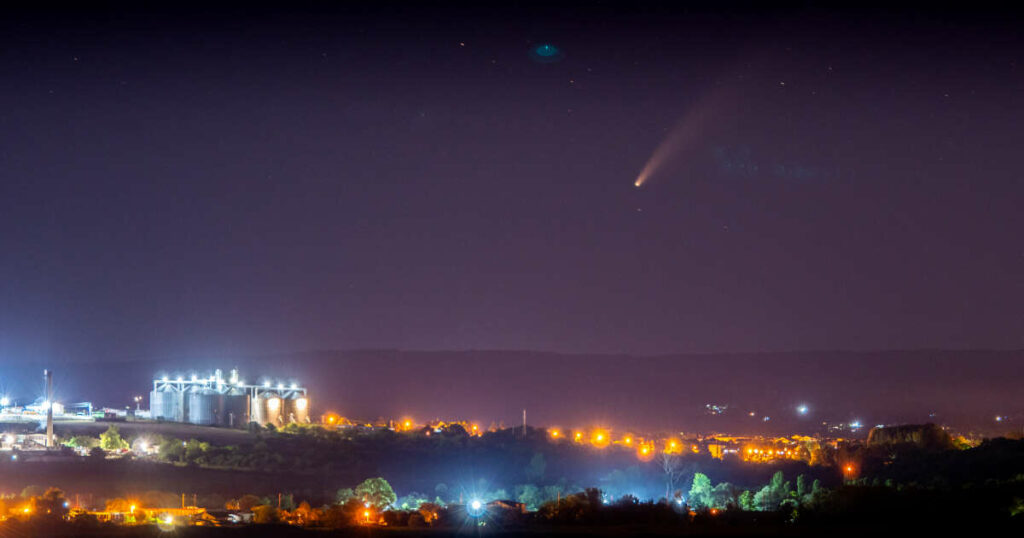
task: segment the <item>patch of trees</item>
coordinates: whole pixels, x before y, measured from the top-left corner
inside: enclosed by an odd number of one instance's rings
[[[62,445],[72,448],[92,449],[97,448],[107,451],[120,451],[130,449],[130,444],[120,434],[118,428],[114,425],[110,425],[107,430],[102,433],[97,437],[86,435],[78,435],[70,437],[62,441]]]
[[[778,471],[773,476],[770,482],[759,489],[751,490],[743,490],[725,481],[713,486],[710,479],[702,473],[696,473],[686,499],[687,505],[695,509],[707,509],[757,511],[772,512],[782,510],[790,510],[813,504],[827,494],[827,490],[822,487],[819,480],[810,481],[805,475],[799,475],[794,484],[786,480],[782,471]]]

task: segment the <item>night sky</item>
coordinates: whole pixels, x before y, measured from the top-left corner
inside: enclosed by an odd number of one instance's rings
[[[4,365],[205,358],[325,349],[393,348],[423,350],[518,349],[580,353],[652,354],[745,351],[1024,348],[1024,152],[1024,59],[1019,16],[1010,13],[709,9],[633,4],[561,7],[549,4],[403,6],[363,3],[352,7],[199,11],[184,9],[11,12],[0,25],[0,358]],[[666,157],[640,189],[633,181],[666,139]]]

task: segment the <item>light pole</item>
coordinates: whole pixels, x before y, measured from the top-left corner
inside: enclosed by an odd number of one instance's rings
[[[140,411],[140,407],[142,399],[142,396],[136,396],[135,395],[134,400],[136,404],[136,411]]]

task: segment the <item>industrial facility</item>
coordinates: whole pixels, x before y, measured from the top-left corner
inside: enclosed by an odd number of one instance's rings
[[[192,376],[162,377],[153,381],[153,389],[150,395],[150,413],[152,419],[214,426],[241,427],[253,422],[263,425],[282,426],[291,423],[309,423],[309,402],[306,389],[295,384],[273,383],[268,381],[258,384],[248,384],[239,378],[237,370],[232,370],[226,380],[219,369],[207,377]]]

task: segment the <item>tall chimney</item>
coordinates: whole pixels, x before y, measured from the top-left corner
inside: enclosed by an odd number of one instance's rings
[[[53,432],[53,403],[52,380],[52,371],[45,369],[44,372],[44,377],[46,384],[47,421],[46,444],[46,448],[52,448],[54,445]]]

